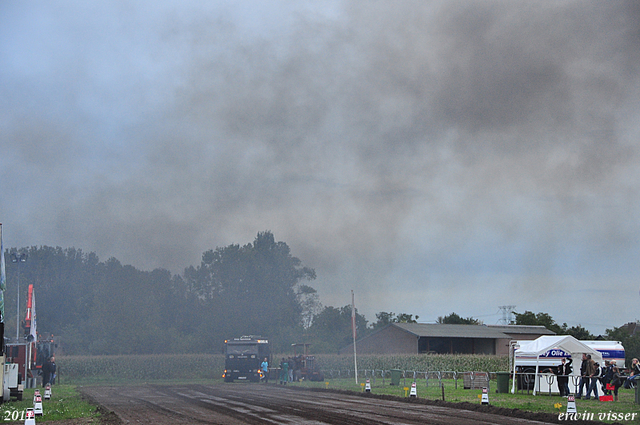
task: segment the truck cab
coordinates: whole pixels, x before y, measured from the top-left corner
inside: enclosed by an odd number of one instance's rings
[[[230,340],[225,340],[225,369],[223,376],[225,382],[232,382],[235,380],[258,382],[269,371],[262,371],[261,366],[262,362],[266,357],[270,363],[271,357],[269,343],[268,339],[257,336],[244,336]]]

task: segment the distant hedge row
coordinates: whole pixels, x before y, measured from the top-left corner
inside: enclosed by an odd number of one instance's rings
[[[57,358],[58,372],[61,382],[72,384],[91,381],[127,380],[140,381],[171,379],[219,379],[224,369],[224,355],[189,354],[187,355],[128,355],[106,356],[61,356]],[[425,355],[361,355],[357,357],[359,370],[368,369],[397,369],[421,371],[483,371],[492,372],[508,370],[508,358],[504,356],[476,355],[448,355],[429,354]],[[318,366],[324,370],[342,370],[353,369],[354,365],[353,356],[320,354],[315,356]],[[273,354],[272,366],[277,366],[281,358],[289,355]]]

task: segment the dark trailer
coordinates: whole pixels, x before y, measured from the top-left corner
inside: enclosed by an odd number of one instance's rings
[[[271,357],[269,343],[267,339],[257,336],[244,336],[231,340],[225,340],[225,370],[223,376],[225,382],[232,382],[235,380],[246,380],[257,382],[269,371],[262,371],[261,366],[262,362],[266,357],[270,363]]]

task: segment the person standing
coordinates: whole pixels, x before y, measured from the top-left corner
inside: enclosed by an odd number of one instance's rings
[[[286,385],[288,377],[288,373],[289,365],[285,358],[283,356],[280,366],[281,370],[280,371],[280,378],[279,380],[281,385]]]
[[[587,370],[588,360],[587,355],[583,353],[582,356],[582,360],[580,370],[580,375],[581,377],[579,383],[579,391],[576,397],[578,399],[582,398],[583,389],[588,390],[590,382],[589,378],[587,376]]]
[[[261,368],[263,372],[264,376],[264,382],[267,383],[268,383],[269,373],[268,358],[267,360],[266,356],[261,364]]]
[[[609,360],[605,360],[605,367],[603,371],[601,380],[603,393],[605,395],[610,395],[611,391],[607,389],[607,384],[608,384],[612,381],[613,375],[613,365]]]
[[[568,363],[564,357],[561,361],[561,365],[558,366],[557,371],[558,386],[559,388],[560,396],[564,397],[568,397],[570,391],[568,381],[569,383],[569,376],[572,371],[571,363],[572,365],[572,359],[569,359]]]
[[[55,381],[55,374],[56,370],[55,357],[51,356],[42,366],[43,381],[42,384],[44,388],[48,384],[53,384]]]
[[[611,365],[612,375],[611,384],[613,388],[614,401],[618,402],[618,390],[622,384],[622,380],[624,379],[621,375],[619,369],[616,364],[616,360],[611,360]]]
[[[597,389],[598,384],[599,366],[593,359],[592,361],[591,355],[587,355],[588,362],[587,364],[587,368],[586,372],[589,377],[590,382],[588,388],[585,399],[589,401],[592,391],[594,395],[594,399],[598,400],[599,397],[598,392],[598,387]]]
[[[293,358],[289,357],[288,360],[289,369],[288,370],[288,382],[293,382],[294,380],[294,373],[295,363]]]

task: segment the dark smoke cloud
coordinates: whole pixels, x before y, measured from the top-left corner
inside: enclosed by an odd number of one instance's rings
[[[349,302],[349,289],[355,289],[362,310],[372,320],[376,311],[407,311],[429,321],[454,310],[462,316],[492,314],[500,304],[517,304],[519,309],[546,311],[561,321],[591,324],[594,330],[636,318],[623,313],[614,318],[570,315],[556,299],[564,295],[582,302],[612,283],[622,292],[637,293],[638,215],[638,87],[640,8],[636,2],[550,2],[452,1],[287,2],[270,3],[61,3],[4,3],[0,9],[0,122],[2,194],[0,205],[7,246],[48,245],[74,246],[144,268],[164,267],[179,273],[184,267],[198,263],[203,250],[248,241],[267,228],[318,274],[317,286],[324,304],[343,305]],[[487,287],[496,295],[487,301]]]

